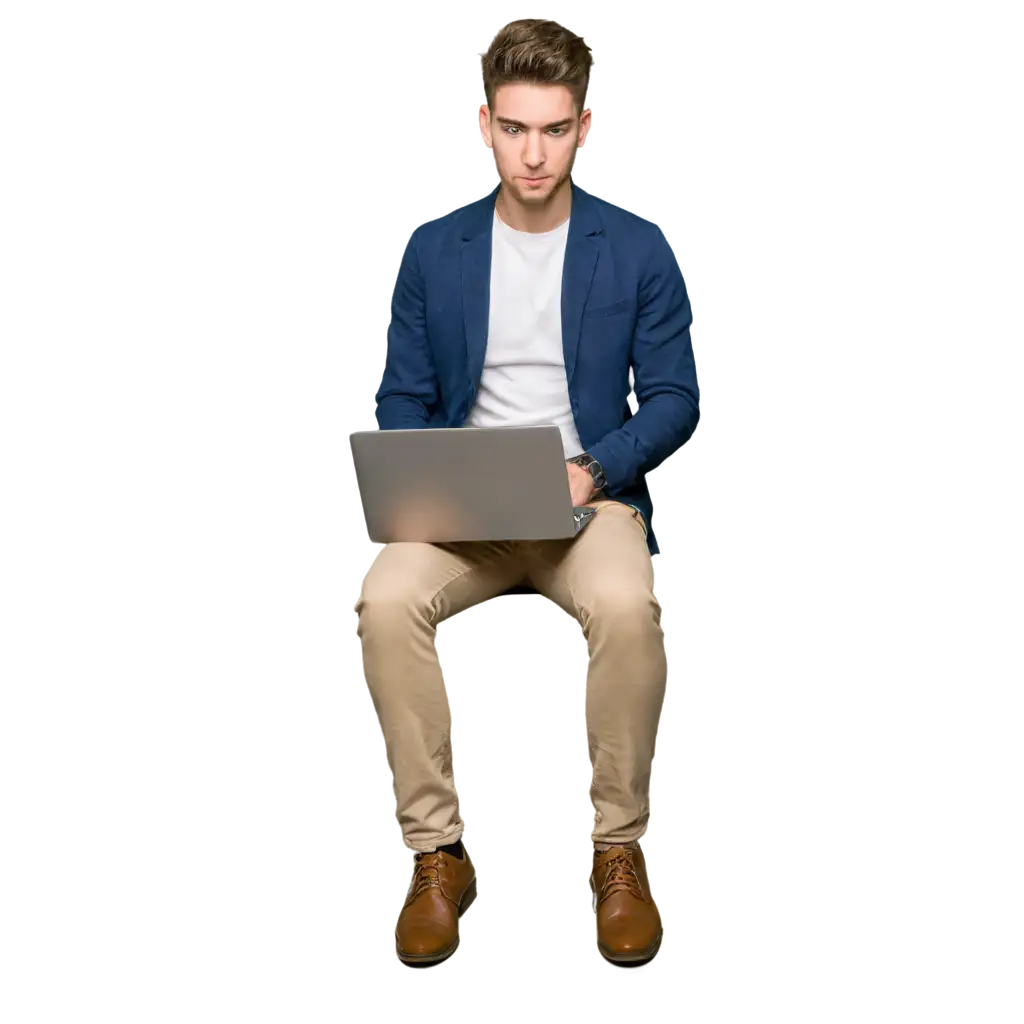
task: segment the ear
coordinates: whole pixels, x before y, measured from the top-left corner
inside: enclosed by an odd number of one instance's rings
[[[583,145],[586,137],[589,132],[591,124],[591,109],[584,110],[580,117],[580,122],[578,143],[578,147]]]
[[[492,147],[490,127],[490,116],[489,109],[485,103],[479,110],[479,125],[481,134],[487,146]]]

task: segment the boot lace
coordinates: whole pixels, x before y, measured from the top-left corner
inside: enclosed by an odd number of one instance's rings
[[[440,856],[436,851],[432,853],[417,854],[413,879],[410,886],[409,900],[415,899],[420,893],[431,887],[440,887],[439,869],[440,865]]]
[[[625,890],[640,899],[644,899],[643,893],[633,860],[633,852],[627,849],[614,855],[610,860],[606,862],[607,872],[602,890],[602,899],[616,891]]]

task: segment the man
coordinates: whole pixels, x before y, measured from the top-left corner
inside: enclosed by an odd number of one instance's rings
[[[689,330],[692,318],[684,280],[659,227],[582,191],[570,178],[574,160],[589,131],[592,111],[583,109],[591,61],[585,42],[553,22],[529,19],[506,25],[483,56],[486,103],[478,112],[483,140],[494,153],[500,184],[489,196],[417,228],[406,247],[395,287],[385,369],[376,401],[380,429],[556,423],[561,430],[572,502],[598,510],[580,534],[569,540],[386,544],[365,577],[356,609],[367,682],[384,735],[404,842],[415,854],[413,875],[396,929],[396,951],[405,964],[429,964],[446,959],[458,948],[458,919],[476,896],[476,872],[461,840],[464,828],[453,778],[449,706],[434,643],[437,624],[460,611],[525,583],[578,619],[589,647],[586,710],[595,816],[592,886],[600,952],[614,964],[646,962],[657,953],[663,932],[638,841],[647,829],[649,780],[667,672],[659,605],[654,595],[652,557],[658,551],[645,475],[686,442],[697,425],[699,396]],[[632,368],[638,409],[634,417],[627,402]]]

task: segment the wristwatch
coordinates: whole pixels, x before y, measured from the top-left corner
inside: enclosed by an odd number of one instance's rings
[[[587,469],[590,473],[592,477],[595,492],[603,491],[606,485],[605,475],[601,464],[591,455],[585,452],[565,460]]]

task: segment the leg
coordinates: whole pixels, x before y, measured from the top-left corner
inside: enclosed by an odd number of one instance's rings
[[[464,831],[453,778],[450,710],[435,646],[436,625],[452,615],[496,595],[524,578],[511,544],[494,542],[435,543],[390,543],[381,550],[365,577],[356,607],[366,681],[383,731],[397,805],[396,813],[406,846],[419,852],[456,842]]]
[[[591,798],[595,808],[594,844],[599,846],[630,844],[646,833],[649,814],[649,783],[657,730],[666,687],[667,669],[660,606],[653,593],[653,567],[642,519],[628,505],[611,499],[591,502],[599,511],[575,539],[543,542],[532,547],[529,574],[534,586],[580,622],[589,649],[586,701],[588,743],[593,772]]]
[[[644,858],[638,840],[645,834],[649,816],[649,780],[667,675],[660,607],[653,593],[653,568],[642,519],[626,504],[608,500],[590,502],[598,511],[580,535],[569,541],[547,542],[534,549],[537,565],[529,567],[534,585],[577,619],[586,638],[590,656],[587,681],[586,711],[589,748],[593,771],[591,795],[595,810],[595,827],[591,835],[595,848],[591,878],[599,951],[612,963],[633,965],[648,962],[659,950],[662,934],[660,915],[649,888]]]

